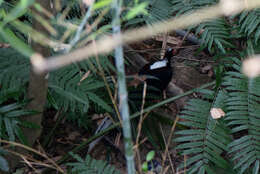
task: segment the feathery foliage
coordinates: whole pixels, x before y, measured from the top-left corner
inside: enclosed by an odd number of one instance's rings
[[[194,34],[197,34],[203,31],[201,35],[201,39],[203,43],[203,47],[207,47],[210,52],[213,52],[212,49],[214,46],[215,45],[222,53],[226,53],[226,48],[234,48],[234,47],[230,41],[232,35],[230,35],[231,31],[231,29],[227,22],[224,18],[221,18],[214,20],[200,24],[196,29],[196,33]]]
[[[215,92],[207,90],[200,91],[207,94],[204,95],[205,99],[191,99],[187,104],[184,111],[180,112],[180,118],[184,120],[179,123],[182,125],[189,127],[190,129],[178,131],[176,134],[181,136],[177,138],[176,137],[175,142],[181,143],[176,148],[182,150],[182,154],[192,156],[187,159],[186,164],[181,167],[189,167],[189,173],[203,173],[213,171],[215,166],[225,169],[229,168],[228,162],[222,157],[222,153],[227,150],[227,144],[231,141],[228,135],[228,129],[225,124],[223,120],[215,120],[211,117],[210,113],[210,109],[214,107],[221,108],[225,107],[224,102],[227,97],[226,91],[220,90],[217,94],[217,96],[214,100]]]
[[[182,14],[190,13],[195,10],[201,9],[202,7],[216,4],[219,1],[215,0],[183,0],[171,0],[172,2],[172,12],[176,14],[176,16],[178,16]]]
[[[240,33],[246,35],[248,38],[253,37],[255,41],[256,44],[258,40],[260,35],[260,9],[256,9],[251,11],[246,11],[242,12],[239,16],[239,20],[238,22],[240,30]]]
[[[202,23],[197,26],[190,27],[196,30],[195,34],[200,36],[203,42],[202,47],[207,47],[210,52],[215,52],[219,50],[223,53],[226,53],[226,49],[229,48],[234,48],[234,46],[230,39],[234,38],[234,37],[231,31],[233,29],[230,23],[227,19],[228,18],[221,17],[223,18],[220,18]],[[186,1],[176,0],[172,0],[173,5],[172,8],[172,12],[176,14],[176,16],[178,16],[184,14],[190,13],[203,7],[216,4],[218,2],[215,0],[204,0],[198,1],[194,0]]]
[[[0,138],[6,139],[10,141],[15,141],[16,137],[16,135],[23,144],[27,144],[27,141],[22,132],[21,127],[38,128],[39,128],[39,125],[34,125],[31,123],[25,121],[21,121],[19,118],[23,116],[30,115],[37,113],[37,112],[24,109],[24,105],[25,106],[27,102],[18,100],[16,101],[11,101],[16,98],[20,99],[20,93],[17,91],[12,90],[8,89],[10,90],[2,90],[0,94]]]
[[[29,78],[29,71],[30,71],[29,67],[30,63],[29,59],[25,57],[13,49],[11,48],[0,48],[1,53],[0,56],[0,67],[1,71],[0,76],[0,83],[3,89],[8,89],[13,88],[18,89],[25,85],[28,82]]]
[[[106,103],[110,103],[108,101],[104,101],[103,98],[105,93],[99,91],[105,88],[104,82],[102,80],[98,79],[96,75],[91,72],[88,67],[87,60],[78,64],[72,64],[66,67],[53,72],[50,75],[49,83],[50,95],[53,99],[51,101],[54,106],[58,108],[63,108],[64,111],[78,112],[85,113],[89,110],[90,102],[92,102],[97,105],[105,111],[112,112],[112,108]],[[89,74],[85,78],[82,76]]]
[[[113,166],[110,166],[107,162],[99,160],[92,159],[88,154],[85,159],[82,159],[79,155],[71,153],[69,154],[72,155],[73,158],[77,160],[77,162],[75,162],[67,163],[67,165],[72,167],[71,172],[71,174],[87,174],[85,173],[92,174],[119,174],[120,172],[116,170]]]
[[[238,134],[242,135],[229,144],[229,153],[233,156],[232,160],[237,163],[233,168],[240,168],[240,173],[242,174],[245,170],[249,168],[253,168],[254,173],[259,172],[260,152],[260,129],[259,125],[260,121],[260,77],[252,79],[247,78],[246,76],[240,73],[241,62],[237,61],[233,66],[234,71],[227,72],[223,85],[227,86],[226,89],[230,91],[229,93],[229,97],[226,101],[227,109],[226,120],[228,120],[228,124],[232,129],[232,134]]]
[[[259,112],[260,78],[250,79],[241,74],[241,61],[233,58],[232,71],[228,71],[225,76],[222,84],[225,89],[214,93],[213,91],[203,90],[204,98],[200,99],[191,99],[185,109],[181,112],[180,117],[184,120],[179,123],[190,128],[188,129],[179,131],[175,133],[182,136],[176,138],[175,141],[181,144],[177,145],[177,149],[181,149],[182,154],[189,156],[186,162],[181,167],[189,167],[189,173],[212,173],[217,171],[216,166],[223,169],[232,171],[236,173],[241,173],[250,172],[254,174],[259,172],[260,148],[260,130],[259,125],[260,121]],[[224,119],[213,120],[210,114],[210,108],[221,108],[226,114]],[[230,168],[231,162],[232,161],[234,165],[233,169]],[[227,155],[233,157],[229,162]]]
[[[50,73],[49,82],[49,103],[57,109],[62,107],[64,111],[70,110],[68,111],[75,112],[73,111],[87,112],[89,107],[89,103],[93,102],[103,109],[110,112],[112,111],[111,107],[103,100],[104,94],[103,92],[99,92],[99,89],[105,88],[103,80],[98,79],[96,72],[97,70],[97,63],[94,59],[90,59],[92,60],[82,62],[78,64],[73,64],[58,70]],[[0,73],[0,83],[3,89],[8,89],[12,88],[21,90],[21,86],[24,88],[29,79],[30,63],[29,59],[23,56],[14,50],[10,48],[1,48],[2,52],[0,56],[0,68],[2,69],[2,73]],[[101,58],[99,60],[106,72],[107,72],[114,68],[107,58]],[[87,77],[82,79],[83,75],[85,75],[89,70],[93,70]]]

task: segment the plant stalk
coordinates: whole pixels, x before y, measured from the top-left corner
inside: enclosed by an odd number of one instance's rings
[[[122,124],[124,140],[125,148],[125,155],[127,162],[127,170],[128,174],[134,174],[135,172],[134,156],[133,149],[133,145],[131,131],[129,112],[128,99],[128,94],[126,86],[125,74],[124,63],[123,53],[123,49],[122,45],[120,45],[115,48],[115,59],[117,71],[118,81],[118,85],[119,107],[119,111],[122,118]],[[113,0],[112,7],[112,9],[114,13],[112,24],[113,32],[113,37],[119,39],[117,40],[122,40],[121,34],[120,23],[120,16],[122,0]]]

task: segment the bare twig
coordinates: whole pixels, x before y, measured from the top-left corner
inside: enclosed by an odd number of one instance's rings
[[[116,112],[116,114],[122,126],[122,120],[120,116],[120,113],[119,113],[116,101],[116,99],[114,99],[113,95],[106,78],[105,75],[105,74],[100,64],[98,55],[96,53],[95,58],[96,56],[96,61],[98,65],[98,68],[100,72],[100,76],[102,77],[106,87],[108,91],[108,93],[113,105]],[[113,123],[115,123],[114,119],[111,116],[110,118]],[[95,44],[95,41],[92,42]]]
[[[139,139],[141,134],[143,119],[143,111],[145,102],[146,94],[147,84],[148,83],[144,82],[143,94],[142,101],[141,112],[139,121],[137,129],[138,134],[137,132],[136,143],[137,147],[139,143]],[[141,160],[140,155],[139,148],[136,148],[137,159],[138,169],[139,173],[141,173],[142,169],[141,164]]]
[[[162,48],[161,53],[161,59],[163,59],[165,52],[167,44],[168,36],[168,32],[166,33],[164,33],[163,36]]]
[[[170,162],[171,170],[172,168],[172,173],[174,173],[175,172],[172,161],[170,155],[169,151],[168,153],[167,151],[167,155]],[[163,138],[165,145],[168,145],[167,141],[166,143],[165,135],[162,128],[161,124],[159,124],[160,126],[161,131],[163,136]]]
[[[168,151],[170,143],[171,142],[173,133],[175,129],[177,123],[179,119],[179,117],[177,116],[172,126],[169,137],[168,138],[167,143],[165,149],[165,151],[163,155],[162,166],[163,169],[164,167],[164,165]]]
[[[86,24],[88,19],[91,15],[92,8],[94,3],[94,1],[91,1],[93,2],[89,5],[88,10],[85,15],[81,23],[78,28],[74,38],[71,40],[69,44],[70,44],[70,48],[69,46],[68,49],[67,48],[65,52],[67,52],[65,53],[69,52],[72,47],[77,43],[80,38],[80,34],[82,33],[83,29]]]
[[[63,169],[62,169],[50,158],[45,154],[42,153],[34,149],[19,143],[8,141],[1,139],[0,138],[0,142],[3,143],[9,144],[14,146],[19,147],[34,153],[41,156],[42,157],[47,159],[52,165],[56,167],[56,169],[62,173],[64,173]],[[14,152],[17,155],[21,157],[21,154]],[[13,153],[12,151],[8,151],[12,153]]]

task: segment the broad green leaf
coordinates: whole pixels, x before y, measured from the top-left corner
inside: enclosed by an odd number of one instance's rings
[[[146,172],[148,171],[148,163],[146,162],[145,161],[142,165],[142,169],[145,173]]]
[[[155,154],[155,151],[151,151],[147,154],[146,159],[146,161],[150,161],[154,158]]]

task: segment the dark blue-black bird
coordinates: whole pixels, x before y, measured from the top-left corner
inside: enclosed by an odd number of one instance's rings
[[[166,89],[172,78],[173,71],[172,68],[171,64],[172,58],[176,53],[176,50],[171,48],[167,48],[166,52],[163,59],[158,61],[151,62],[147,64],[143,67],[140,70],[138,74],[140,76],[144,76],[147,84],[148,88],[153,88],[158,90],[161,92]]]

